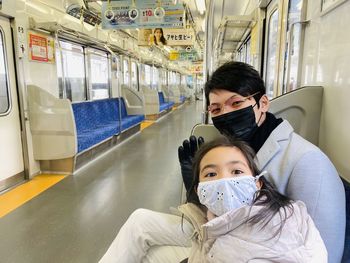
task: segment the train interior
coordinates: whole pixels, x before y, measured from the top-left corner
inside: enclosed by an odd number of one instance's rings
[[[323,150],[336,167],[344,183],[348,205],[350,198],[350,161],[349,113],[350,81],[350,35],[346,34],[350,20],[350,2],[346,0],[263,0],[229,1],[222,0],[164,1],[183,8],[186,32],[192,36],[193,43],[189,45],[140,45],[141,28],[103,28],[103,17],[108,18],[109,5],[115,1],[75,0],[2,0],[0,5],[0,210],[1,262],[98,262],[130,214],[139,207],[167,213],[171,207],[175,207],[184,202],[184,190],[177,154],[177,147],[192,134],[205,137],[206,142],[220,135],[207,120],[203,86],[210,73],[226,61],[234,60],[249,63],[260,73],[265,82],[267,95],[271,100],[271,112],[289,121],[296,132]],[[348,226],[344,257],[350,258],[350,231]],[[347,223],[350,227],[350,210],[347,205]],[[154,7],[161,7],[161,1],[154,1]],[[111,27],[116,26],[107,19]]]

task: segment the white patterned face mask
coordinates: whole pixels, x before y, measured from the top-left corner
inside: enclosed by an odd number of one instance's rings
[[[231,211],[246,205],[252,205],[254,198],[255,193],[258,189],[256,185],[256,181],[266,172],[264,172],[259,175],[255,177],[246,175],[232,178],[226,178],[210,181],[204,182],[200,182],[197,190],[199,199],[201,204],[205,205],[209,210],[217,216],[221,216],[227,212]]]

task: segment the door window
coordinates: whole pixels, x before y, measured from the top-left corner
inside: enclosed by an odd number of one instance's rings
[[[2,30],[0,27],[0,116],[6,114],[10,109],[10,102],[9,89],[7,75],[7,70],[5,52],[4,35]]]

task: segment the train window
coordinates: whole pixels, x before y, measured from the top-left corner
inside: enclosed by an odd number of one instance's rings
[[[170,71],[166,70],[165,69],[164,73],[163,77],[164,75],[164,79],[163,82],[164,80],[164,85],[168,85],[169,84],[168,80],[168,76],[169,72]]]
[[[166,70],[164,70],[163,76],[164,80],[163,78],[163,83],[164,85],[168,85],[168,71]]]
[[[170,71],[168,71],[167,76],[167,82],[169,86],[172,84],[172,72]]]
[[[241,46],[239,50],[239,60],[240,62],[244,62],[245,59],[244,58],[243,46]]]
[[[77,101],[83,101],[87,99],[86,85],[85,74],[85,69],[84,50],[82,46],[66,42],[60,41],[61,51],[57,48],[57,72],[59,80],[59,94],[60,98],[69,98],[72,102]]]
[[[251,56],[251,39],[249,38],[246,43],[246,63],[250,64],[251,65],[252,65]]]
[[[157,67],[153,67],[153,74],[152,81],[152,85],[154,89],[158,90],[159,84],[159,71]]]
[[[137,75],[138,70],[137,69],[137,65],[135,61],[132,61],[131,64],[131,86],[134,90],[138,90],[138,83],[137,79],[138,73]]]
[[[175,85],[177,84],[176,79],[176,72],[173,72],[172,77],[172,84]]]
[[[124,59],[123,62],[123,84],[127,85],[128,87],[129,85],[129,80],[130,76],[129,71],[129,61],[126,59]]]
[[[170,84],[172,85],[176,85],[176,73],[175,72],[171,72],[170,77]]]
[[[0,27],[0,79],[0,116],[6,114],[10,109],[10,102],[9,89],[7,77],[7,73],[5,51],[4,37],[3,32]]]
[[[158,68],[159,74],[159,85],[165,85],[164,80],[164,70],[162,68]]]
[[[242,60],[240,61],[245,62],[246,62],[246,46],[245,43],[242,47]]]
[[[181,78],[181,85],[183,86],[187,86],[186,77],[186,75],[182,75]]]
[[[239,53],[240,52],[236,51],[234,57],[235,57],[235,61],[239,61]]]
[[[278,23],[278,10],[276,10],[271,14],[268,25],[267,48],[267,52],[266,75],[266,93],[269,98],[273,97],[274,90],[275,70],[276,70],[277,56]]]
[[[145,85],[148,85],[146,86],[151,87],[151,67],[148,65],[144,65],[145,81]]]
[[[180,80],[181,78],[179,73],[176,73],[176,85],[179,86],[180,84]]]
[[[293,90],[297,88],[298,73],[299,65],[299,61],[301,42],[301,27],[300,23],[294,23],[302,20],[301,16],[302,0],[292,0],[289,2],[288,17],[287,34],[293,37],[290,39],[288,44],[290,49],[288,53],[288,57],[286,59],[287,64],[288,62],[288,67],[285,67],[284,78],[284,92],[288,92]]]
[[[108,55],[103,52],[89,49],[89,58],[90,72],[89,76],[91,87],[90,93],[92,100],[99,99],[109,98],[110,91],[109,60]]]

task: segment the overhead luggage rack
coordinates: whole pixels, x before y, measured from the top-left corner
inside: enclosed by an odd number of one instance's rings
[[[223,59],[227,58],[227,56],[232,57],[232,53],[236,51],[240,46],[242,42],[248,34],[255,23],[254,15],[230,16],[225,16],[222,20],[219,27],[218,31],[217,36],[214,43],[216,55],[215,56],[219,61]]]

